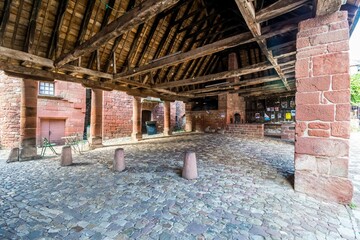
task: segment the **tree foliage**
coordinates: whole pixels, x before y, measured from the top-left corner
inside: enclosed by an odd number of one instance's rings
[[[354,105],[358,105],[360,102],[360,73],[357,73],[351,77],[351,103]]]

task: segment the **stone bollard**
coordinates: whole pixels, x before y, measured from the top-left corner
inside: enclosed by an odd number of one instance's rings
[[[117,148],[115,151],[113,165],[113,170],[119,172],[123,171],[125,168],[124,151],[124,149],[122,148]]]
[[[15,148],[11,149],[11,151],[6,162],[8,163],[13,162],[19,161],[19,148]]]
[[[198,177],[197,168],[196,157],[195,152],[187,151],[185,154],[183,170],[182,171],[182,177],[189,180],[195,179]]]
[[[71,146],[65,146],[62,148],[61,159],[60,165],[63,166],[68,166],[72,164],[72,157]]]

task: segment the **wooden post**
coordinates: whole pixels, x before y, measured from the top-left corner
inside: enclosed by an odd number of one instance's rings
[[[141,98],[139,97],[133,97],[133,129],[132,136],[133,140],[138,141],[139,141],[142,139],[141,122]]]

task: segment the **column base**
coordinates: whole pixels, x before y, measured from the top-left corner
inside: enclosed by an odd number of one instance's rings
[[[99,148],[103,146],[102,143],[102,138],[100,137],[90,137],[89,142],[92,149]]]
[[[141,141],[142,139],[142,133],[133,133],[132,135],[132,139],[135,141]]]
[[[20,149],[19,160],[20,161],[25,161],[32,160],[36,159],[41,158],[41,157],[37,155],[37,148],[34,146],[25,146],[27,147],[23,147]]]
[[[8,158],[6,161],[7,163],[19,161],[20,159],[19,152],[20,154],[20,149],[18,148],[12,148]]]
[[[172,131],[169,129],[164,129],[163,134],[164,136],[168,136],[172,135]]]

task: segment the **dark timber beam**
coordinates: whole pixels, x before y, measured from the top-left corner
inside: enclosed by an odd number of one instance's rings
[[[1,19],[0,26],[0,45],[3,46],[4,44],[4,35],[7,23],[9,19],[10,13],[10,9],[12,2],[12,0],[5,0],[3,10],[3,15]]]
[[[160,88],[169,88],[181,86],[190,85],[209,82],[214,81],[236,77],[237,77],[255,72],[263,71],[269,69],[273,68],[273,67],[270,63],[264,62],[265,63],[261,63],[244,67],[244,68],[228,71],[202,76],[195,78],[186,79],[170,82],[165,83],[157,84],[153,87]]]
[[[279,16],[296,9],[299,8],[309,1],[307,0],[278,0],[278,1],[265,8],[262,9],[255,14],[256,16],[255,18],[256,22],[260,23]]]
[[[255,17],[255,11],[253,3],[246,0],[235,0],[242,15],[249,28],[256,40],[263,53],[274,67],[275,70],[281,79],[282,79],[283,83],[287,90],[291,90],[291,89],[284,74],[281,69],[276,60],[273,56],[271,51],[268,50],[267,47],[266,39],[259,39],[262,35],[260,24],[256,22]]]
[[[91,38],[70,52],[62,56],[55,61],[55,65],[58,67],[63,65],[71,61],[75,60],[84,54],[92,52],[99,48],[104,44],[109,41],[139,25],[148,19],[153,17],[165,10],[175,5],[179,0],[147,0],[138,6],[134,8],[109,24]]]
[[[256,41],[256,38],[252,36],[252,33],[248,32],[247,33],[243,33],[227,38],[218,41],[183,53],[164,57],[158,60],[154,60],[150,63],[146,65],[135,68],[125,72],[120,73],[115,75],[115,79],[127,78],[139,75],[144,74],[157,69],[179,64],[187,61],[215,53],[240,45]],[[290,31],[297,29],[298,22],[305,17],[301,16],[285,22],[277,23],[276,26],[269,26],[263,29],[265,33],[258,37],[258,39],[262,40]]]
[[[62,21],[65,14],[68,2],[68,0],[62,0],[64,1],[59,1],[59,5],[57,11],[57,13],[55,19],[55,24],[53,28],[53,31],[50,39],[49,48],[47,55],[47,57],[51,59],[53,56],[58,43],[59,35],[60,30]]]
[[[341,5],[345,4],[347,2],[343,0],[316,0],[316,16],[321,16],[333,13],[339,10],[340,10]]]
[[[40,7],[42,1],[40,0],[37,0],[33,1],[33,7],[32,5],[31,15],[25,41],[24,51],[31,53],[32,53],[32,46],[34,42],[36,27],[36,22]]]

